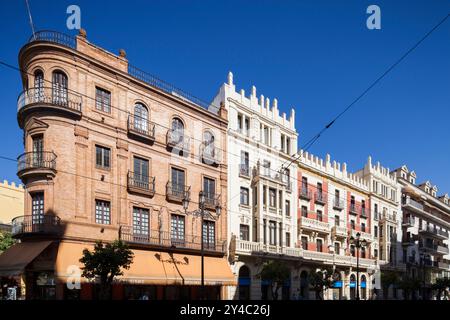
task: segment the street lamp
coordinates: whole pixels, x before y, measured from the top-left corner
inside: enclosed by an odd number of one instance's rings
[[[221,207],[218,201],[215,205],[215,210],[216,214],[214,217],[209,211],[205,210],[206,197],[204,192],[200,190],[199,195],[199,209],[190,212],[192,215],[201,217],[201,289],[200,296],[202,300],[205,298],[204,294],[205,290],[204,279],[204,236],[203,232],[204,224],[204,220],[205,216],[212,220],[218,219],[221,213]],[[189,199],[185,197],[182,202],[182,204],[186,214],[188,213]]]
[[[358,232],[356,235],[356,237],[350,237],[350,244],[355,246],[356,250],[357,258],[357,271],[356,290],[357,290],[356,295],[356,300],[360,300],[359,289],[359,255],[360,249],[367,246],[367,242],[365,239],[361,240],[360,238],[361,234]]]

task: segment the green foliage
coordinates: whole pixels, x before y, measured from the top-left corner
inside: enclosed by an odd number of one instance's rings
[[[320,300],[323,300],[323,292],[329,288],[332,287],[333,283],[333,275],[332,270],[328,269],[319,269],[315,271],[317,272],[311,272],[309,275],[309,281],[310,285],[316,293],[316,298]]]
[[[6,250],[13,245],[16,241],[17,240],[13,239],[11,233],[7,232],[0,232],[0,253],[1,253]]]
[[[82,276],[88,279],[98,279],[100,282],[100,299],[108,299],[111,287],[114,277],[123,275],[122,269],[129,269],[133,259],[133,253],[124,242],[117,240],[112,243],[109,243],[105,245],[100,241],[96,242],[93,252],[86,249],[83,250],[83,256],[79,261],[85,265],[82,268]]]
[[[280,288],[282,288],[283,284],[290,279],[290,270],[288,266],[283,262],[278,260],[270,261],[265,263],[259,275],[261,279],[270,281],[271,285],[271,292],[273,300],[278,300],[278,292]]]
[[[446,291],[446,289],[450,287],[450,278],[437,278],[435,283],[432,285],[432,289],[437,291],[437,299],[440,300],[441,298],[442,293]]]
[[[389,287],[392,285],[397,286],[399,285],[401,280],[399,274],[396,272],[390,271],[386,271],[381,273],[381,285],[383,289],[383,293],[385,300],[386,298],[387,300]]]

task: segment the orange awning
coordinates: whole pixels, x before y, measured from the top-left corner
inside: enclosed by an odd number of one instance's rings
[[[50,245],[52,241],[38,241],[36,242],[23,242],[15,244],[0,255],[0,276],[12,276],[19,275],[23,272],[27,265],[31,262],[45,249]]]
[[[124,283],[137,284],[178,285],[200,285],[201,269],[201,257],[197,255],[146,250],[133,250],[134,258],[129,270],[124,270],[123,276],[117,277],[116,281]],[[70,265],[82,266],[79,261],[81,257],[84,248],[92,249],[93,245],[86,245],[78,243],[62,242],[59,246],[55,269],[55,276],[61,279],[73,276],[70,270]],[[204,257],[204,263],[205,285],[236,285],[236,280],[226,259],[222,257]]]

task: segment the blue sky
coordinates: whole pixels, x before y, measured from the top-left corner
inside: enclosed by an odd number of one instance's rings
[[[235,84],[248,92],[254,83],[258,93],[278,100],[280,109],[288,113],[291,107],[296,107],[296,123],[301,145],[319,130],[430,29],[450,11],[450,0],[416,1],[397,0],[385,1],[374,0],[286,1],[129,1],[117,3],[102,1],[49,1],[29,0],[36,29],[50,29],[76,35],[76,31],[66,29],[66,7],[71,4],[79,5],[82,13],[81,24],[86,29],[89,40],[113,52],[124,48],[131,63],[205,100],[210,100],[224,81],[229,70],[233,71]],[[330,153],[333,159],[348,163],[350,171],[361,169],[369,154],[391,170],[404,164],[417,172],[419,182],[429,179],[438,186],[441,193],[450,191],[450,19],[320,138],[310,151],[321,156]],[[16,99],[22,88],[18,72],[0,66],[0,78],[2,98],[0,124],[3,135],[1,155],[15,157],[23,151],[22,134],[16,122]],[[17,65],[18,51],[31,34],[23,0],[0,3],[2,39],[1,60]],[[366,29],[366,8],[373,3],[381,7],[382,30]],[[0,160],[0,178],[18,182],[15,163]]]

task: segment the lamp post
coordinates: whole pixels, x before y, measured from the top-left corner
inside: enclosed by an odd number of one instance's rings
[[[204,236],[203,232],[204,224],[204,219],[206,215],[210,219],[214,220],[218,219],[221,213],[221,207],[219,202],[215,203],[215,208],[216,216],[213,216],[209,211],[205,210],[206,197],[204,192],[200,190],[199,195],[199,209],[195,210],[189,213],[195,216],[199,216],[201,219],[201,278],[201,283],[200,296],[203,301],[205,298],[204,291],[205,293],[204,276]],[[185,213],[188,213],[189,200],[186,196],[182,202]]]
[[[367,243],[365,239],[361,240],[360,238],[361,234],[358,232],[356,235],[356,237],[350,237],[350,244],[355,246],[356,250],[357,260],[357,270],[356,289],[356,300],[360,300],[359,287],[359,253],[361,248],[367,246]]]

